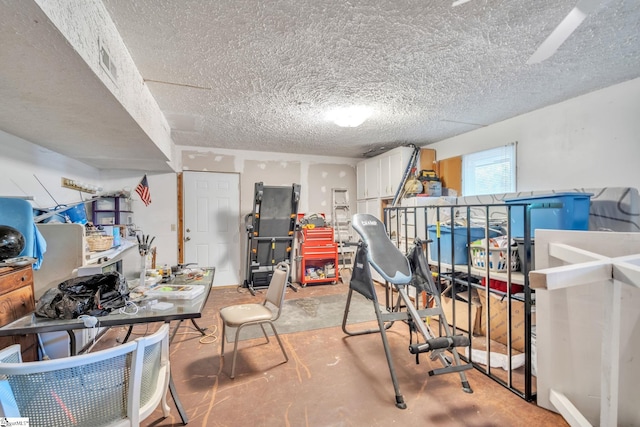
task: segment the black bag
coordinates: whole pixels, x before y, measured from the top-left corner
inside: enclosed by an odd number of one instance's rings
[[[412,278],[410,284],[421,292],[424,291],[431,295],[439,294],[439,290],[436,288],[423,248],[423,242],[418,238],[416,238],[413,246],[407,255],[407,256],[412,273]]]
[[[36,316],[57,319],[72,319],[84,314],[94,316],[103,316],[108,314],[114,309],[124,307],[128,300],[129,293],[126,279],[119,273],[113,272],[102,274],[73,278],[59,284],[58,287],[49,289],[38,301],[35,312]]]
[[[354,260],[352,275],[348,286],[353,290],[359,293],[368,299],[377,302],[377,296],[373,286],[373,282],[371,274],[370,267],[368,260],[368,251],[366,245],[362,242],[360,242],[357,249]]]

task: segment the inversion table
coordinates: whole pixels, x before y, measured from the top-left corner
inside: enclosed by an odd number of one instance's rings
[[[397,408],[406,409],[406,404],[400,392],[387,337],[386,330],[392,326],[394,321],[406,321],[411,329],[415,329],[425,342],[410,343],[409,352],[416,355],[417,360],[419,353],[430,352],[431,360],[439,359],[445,367],[429,371],[429,376],[456,372],[460,375],[463,391],[473,393],[464,371],[472,368],[471,364],[462,365],[456,347],[470,346],[469,337],[462,335],[452,335],[440,303],[440,293],[434,282],[426,261],[421,241],[417,240],[409,256],[405,257],[389,238],[383,224],[374,216],[367,214],[354,214],[352,221],[352,226],[362,239],[357,250],[343,319],[342,328],[345,333],[351,336],[380,332],[395,392],[396,404]],[[351,332],[347,329],[348,315],[353,291],[357,292],[373,302],[379,328]],[[392,312],[382,313],[377,298],[369,266],[373,267],[398,293],[398,299]],[[418,310],[407,292],[407,286],[414,286],[420,292],[425,291],[433,297],[433,307]],[[444,331],[444,336],[436,336],[424,319],[430,316],[439,316],[439,323]],[[406,307],[406,311],[401,311],[401,307]]]

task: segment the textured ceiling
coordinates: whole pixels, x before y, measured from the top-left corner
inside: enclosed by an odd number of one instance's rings
[[[359,157],[409,143],[423,146],[611,85],[640,77],[640,0],[471,0],[464,2],[449,0],[285,0],[134,0],[102,0],[141,75],[171,127],[171,138],[178,145]],[[26,12],[23,24],[14,22],[30,2],[1,0],[3,23],[11,19],[0,42],[4,54],[7,38],[15,47],[10,69],[5,60],[0,67],[0,97],[33,80],[32,72],[41,80],[56,82],[55,90],[42,86],[32,93],[24,88],[1,107],[5,118],[0,117],[0,128],[54,149],[65,140],[65,128],[34,114],[32,107],[40,95],[53,107],[53,97],[78,92],[72,81],[86,82],[86,92],[105,92],[98,79],[67,72],[78,59],[63,49],[60,35],[40,33],[52,46],[42,47],[23,36],[31,31]],[[106,125],[91,127],[89,118],[82,133],[85,146],[93,129],[100,130],[95,146],[121,143],[119,157],[127,160],[126,149],[142,130],[134,124],[118,125],[116,118],[126,112],[112,98],[84,96],[82,91],[71,107],[76,111],[113,114],[112,135]],[[593,4],[594,9],[549,60],[529,65],[528,59],[576,5]],[[324,118],[331,108],[362,104],[373,108],[373,115],[359,128],[340,128]],[[58,62],[55,71],[25,66],[19,53],[33,50],[38,48],[34,56],[51,55],[49,65]],[[50,130],[56,127],[55,142],[33,132],[34,123],[46,123]],[[87,162],[108,168],[108,160],[104,152]],[[70,129],[77,125],[70,114],[64,123]],[[35,95],[30,104],[20,105],[26,95]],[[24,74],[21,86],[10,81]],[[138,152],[130,160],[142,157]]]
[[[525,63],[540,44],[574,7],[576,0],[472,0],[453,8],[452,1],[400,0],[345,1],[341,0],[212,1],[104,0],[106,6],[141,73],[172,127],[172,136],[175,144],[361,157],[366,151],[408,143],[428,144],[623,81],[640,76],[640,1],[611,0],[595,10],[551,58],[537,65]],[[330,108],[354,104],[372,106],[375,114],[359,128],[340,128],[323,117]]]

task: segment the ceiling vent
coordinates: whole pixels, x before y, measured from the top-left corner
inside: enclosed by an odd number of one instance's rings
[[[109,52],[103,44],[101,39],[99,42],[99,52],[100,64],[102,68],[107,74],[111,80],[115,83],[117,83],[117,69],[113,61]]]

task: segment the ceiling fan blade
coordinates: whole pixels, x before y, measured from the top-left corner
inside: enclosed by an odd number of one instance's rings
[[[472,0],[457,0],[452,3],[452,7],[455,7],[466,3]]]
[[[580,0],[577,4],[541,45],[537,49],[527,62],[527,64],[532,64],[539,63],[551,57],[578,27],[583,22],[587,15],[593,11],[603,1],[599,0]]]

